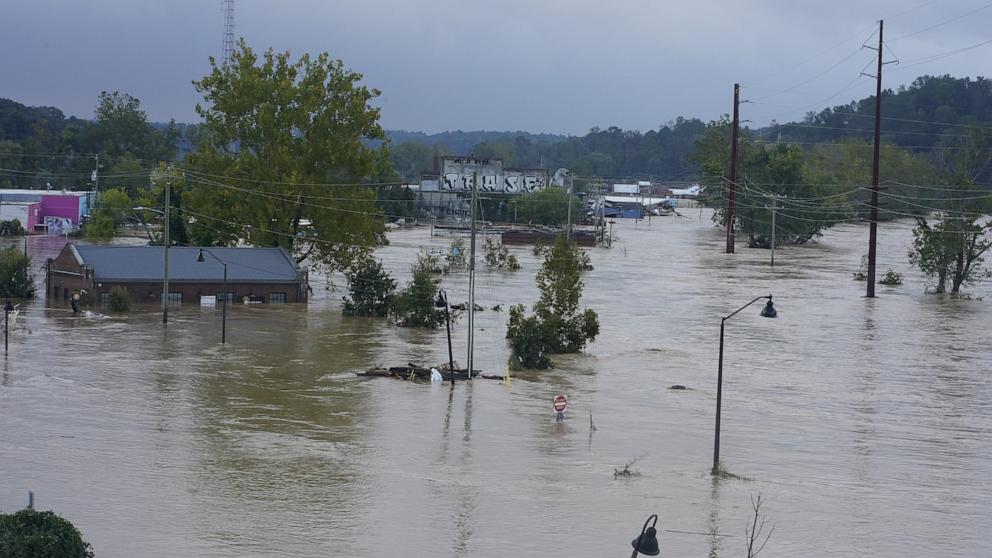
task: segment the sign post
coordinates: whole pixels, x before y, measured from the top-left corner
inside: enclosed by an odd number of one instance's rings
[[[567,398],[564,394],[559,394],[554,398],[553,403],[553,407],[556,413],[556,422],[560,422],[564,420],[564,413],[567,407]]]

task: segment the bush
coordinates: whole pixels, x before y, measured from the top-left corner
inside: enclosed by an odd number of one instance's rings
[[[29,508],[10,514],[0,514],[0,557],[23,558],[93,558],[92,547],[83,540],[79,531],[70,522],[50,511],[36,511]]]
[[[859,281],[867,281],[868,260],[868,256],[863,254],[859,268],[857,272],[853,273],[854,280]]]
[[[492,238],[486,238],[484,246],[484,254],[485,260],[490,267],[503,270],[519,270],[521,267],[515,255],[511,254],[505,245],[496,243]]]
[[[351,294],[351,299],[344,299],[343,314],[353,316],[368,316],[383,317],[388,315],[395,298],[396,281],[383,268],[380,262],[371,256],[367,255],[355,261],[345,273]]]
[[[13,219],[9,220],[0,220],[0,236],[22,236],[26,234],[26,232],[21,223],[18,219]]]
[[[467,264],[465,253],[465,241],[461,238],[457,238],[452,241],[448,253],[445,258],[447,264],[445,272],[466,270]]]
[[[119,286],[114,286],[109,293],[109,305],[111,310],[115,312],[127,312],[130,308],[130,297],[126,288]]]
[[[903,282],[903,274],[896,272],[890,268],[886,272],[878,281],[879,284],[894,286],[901,285]]]
[[[29,273],[31,257],[26,257],[18,247],[11,246],[0,251],[0,297],[7,298],[32,298],[35,293],[34,277]]]

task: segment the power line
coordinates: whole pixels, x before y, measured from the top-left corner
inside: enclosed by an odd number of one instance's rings
[[[952,18],[948,19],[913,32],[889,40],[889,42],[894,42],[929,31],[959,20],[991,7],[992,7],[992,3],[988,3],[968,12]]]

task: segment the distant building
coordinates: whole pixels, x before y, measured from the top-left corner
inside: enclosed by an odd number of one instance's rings
[[[615,194],[626,194],[635,195],[640,193],[640,188],[639,184],[635,183],[616,183],[611,186],[611,192]]]
[[[452,156],[439,156],[434,158],[433,169],[422,172],[417,201],[418,215],[442,219],[465,219],[469,217],[471,206],[469,202],[474,179],[478,194],[492,200],[505,209],[510,199],[515,196],[534,193],[545,189],[551,183],[547,169],[504,168],[502,159]]]
[[[90,213],[94,199],[94,193],[86,191],[45,190],[9,189],[0,189],[0,215],[5,220],[9,218],[17,218],[29,233],[65,234],[77,230],[82,222]]]
[[[85,290],[102,303],[108,299],[111,288],[118,286],[127,288],[132,300],[138,303],[159,303],[162,294],[164,248],[160,246],[104,246],[77,244],[67,244],[55,259],[48,259],[47,280],[47,296],[57,299],[68,299],[76,291]],[[247,297],[256,302],[274,304],[306,302],[309,288],[307,271],[298,267],[293,258],[283,248],[234,248],[212,247],[208,250],[227,265],[226,297],[235,304]],[[224,298],[223,265],[209,255],[203,262],[197,261],[200,247],[172,247],[169,252],[169,304],[199,304],[202,296],[216,296],[217,302]]]

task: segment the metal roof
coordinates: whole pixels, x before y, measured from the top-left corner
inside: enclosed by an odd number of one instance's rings
[[[296,283],[300,280],[295,263],[285,250],[278,248],[238,248],[216,247],[204,248],[204,262],[197,262],[200,247],[171,247],[169,254],[169,280],[175,282],[221,282],[223,278],[223,265],[209,255],[211,253],[227,264],[228,282],[237,283]],[[96,280],[125,282],[162,281],[164,268],[164,246],[102,246],[78,244],[73,247],[82,263],[92,266]]]

